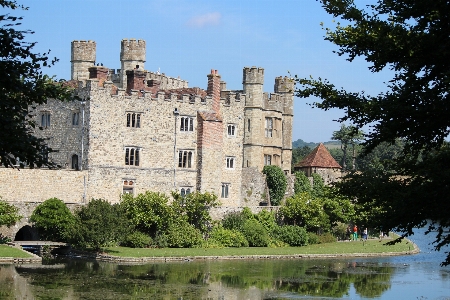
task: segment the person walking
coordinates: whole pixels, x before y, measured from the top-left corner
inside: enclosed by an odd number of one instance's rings
[[[355,223],[353,230],[353,240],[356,241],[357,241],[358,237],[358,228],[356,224]]]
[[[368,239],[368,231],[366,227],[363,232],[363,239],[366,240]]]

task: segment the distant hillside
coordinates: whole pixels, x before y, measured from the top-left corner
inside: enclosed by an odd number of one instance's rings
[[[313,149],[320,144],[318,143],[310,142],[306,142],[301,139],[299,139],[295,141],[292,143],[293,150],[295,148],[302,148],[305,146],[306,146],[312,149]],[[327,142],[323,142],[323,143],[327,148],[331,149],[336,148],[340,148],[340,142],[338,141],[329,141]]]

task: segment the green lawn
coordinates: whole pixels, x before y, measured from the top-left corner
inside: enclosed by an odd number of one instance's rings
[[[23,258],[30,258],[34,256],[25,251],[12,247],[5,245],[0,245],[0,257],[4,257]]]
[[[388,241],[375,239],[364,242],[360,241],[352,242],[338,242],[323,244],[319,244],[301,247],[262,248],[254,247],[232,248],[211,249],[197,248],[139,248],[111,247],[104,250],[110,255],[122,257],[182,257],[205,256],[233,256],[256,255],[289,255],[302,254],[306,255],[315,254],[342,254],[365,253],[377,253],[398,252],[409,251],[414,249],[413,245],[407,241],[389,246],[384,244]]]

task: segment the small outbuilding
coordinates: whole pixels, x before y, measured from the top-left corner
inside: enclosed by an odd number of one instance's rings
[[[315,148],[315,149],[300,162],[294,166],[294,171],[301,171],[305,173],[307,177],[311,177],[313,173],[320,174],[326,184],[337,181],[341,177],[342,168],[331,155],[327,148],[321,143]]]

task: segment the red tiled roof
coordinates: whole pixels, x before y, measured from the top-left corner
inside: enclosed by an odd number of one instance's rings
[[[332,168],[342,168],[331,155],[324,145],[321,142],[313,151],[295,166],[300,168],[303,167],[311,167]]]

